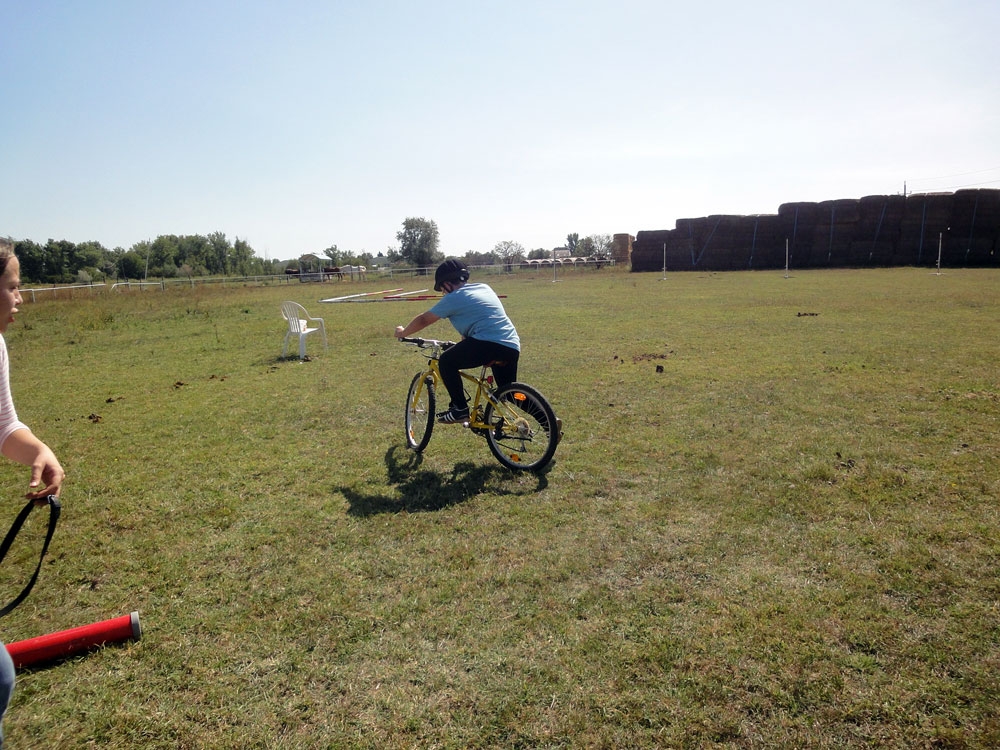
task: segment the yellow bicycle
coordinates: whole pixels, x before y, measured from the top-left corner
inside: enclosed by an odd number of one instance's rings
[[[462,424],[474,433],[484,437],[494,457],[503,465],[511,469],[537,471],[545,467],[552,459],[561,436],[561,425],[548,401],[532,386],[517,381],[495,389],[492,376],[487,374],[488,363],[476,378],[462,370],[470,411],[469,420]],[[426,352],[427,368],[414,376],[408,391],[405,415],[405,432],[408,447],[417,452],[423,451],[429,443],[435,422],[436,390],[441,383],[438,361],[442,352],[453,346],[454,342],[417,338],[400,338],[402,342],[415,345]]]

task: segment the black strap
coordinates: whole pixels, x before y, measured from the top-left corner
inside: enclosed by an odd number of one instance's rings
[[[0,610],[0,617],[7,615],[27,597],[34,585],[39,575],[44,557],[55,530],[61,510],[61,506],[56,496],[50,495],[44,499],[50,510],[48,527],[45,540],[40,554],[38,564],[28,583],[17,597]],[[0,563],[4,559],[10,547],[37,501],[29,500],[16,518],[0,546]]]

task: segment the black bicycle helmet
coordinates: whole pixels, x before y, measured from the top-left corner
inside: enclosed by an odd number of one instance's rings
[[[448,259],[438,266],[435,273],[435,279],[434,290],[438,292],[442,291],[442,284],[446,282],[464,282],[468,280],[470,276],[467,266],[457,259]]]

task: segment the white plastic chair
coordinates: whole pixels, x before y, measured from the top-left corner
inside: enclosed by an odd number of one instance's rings
[[[283,316],[288,323],[288,330],[285,335],[282,358],[286,356],[290,340],[294,336],[298,336],[299,350],[299,358],[304,359],[306,355],[306,337],[311,333],[318,331],[322,334],[324,348],[327,348],[327,338],[323,319],[310,316],[303,306],[293,301],[282,302],[281,311]]]

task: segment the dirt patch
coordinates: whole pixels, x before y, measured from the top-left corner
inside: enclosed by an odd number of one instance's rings
[[[633,355],[631,358],[633,364],[644,362],[663,360],[665,360],[673,353],[672,351],[666,354],[660,353],[646,353]],[[614,354],[613,360],[624,363],[625,359]]]

